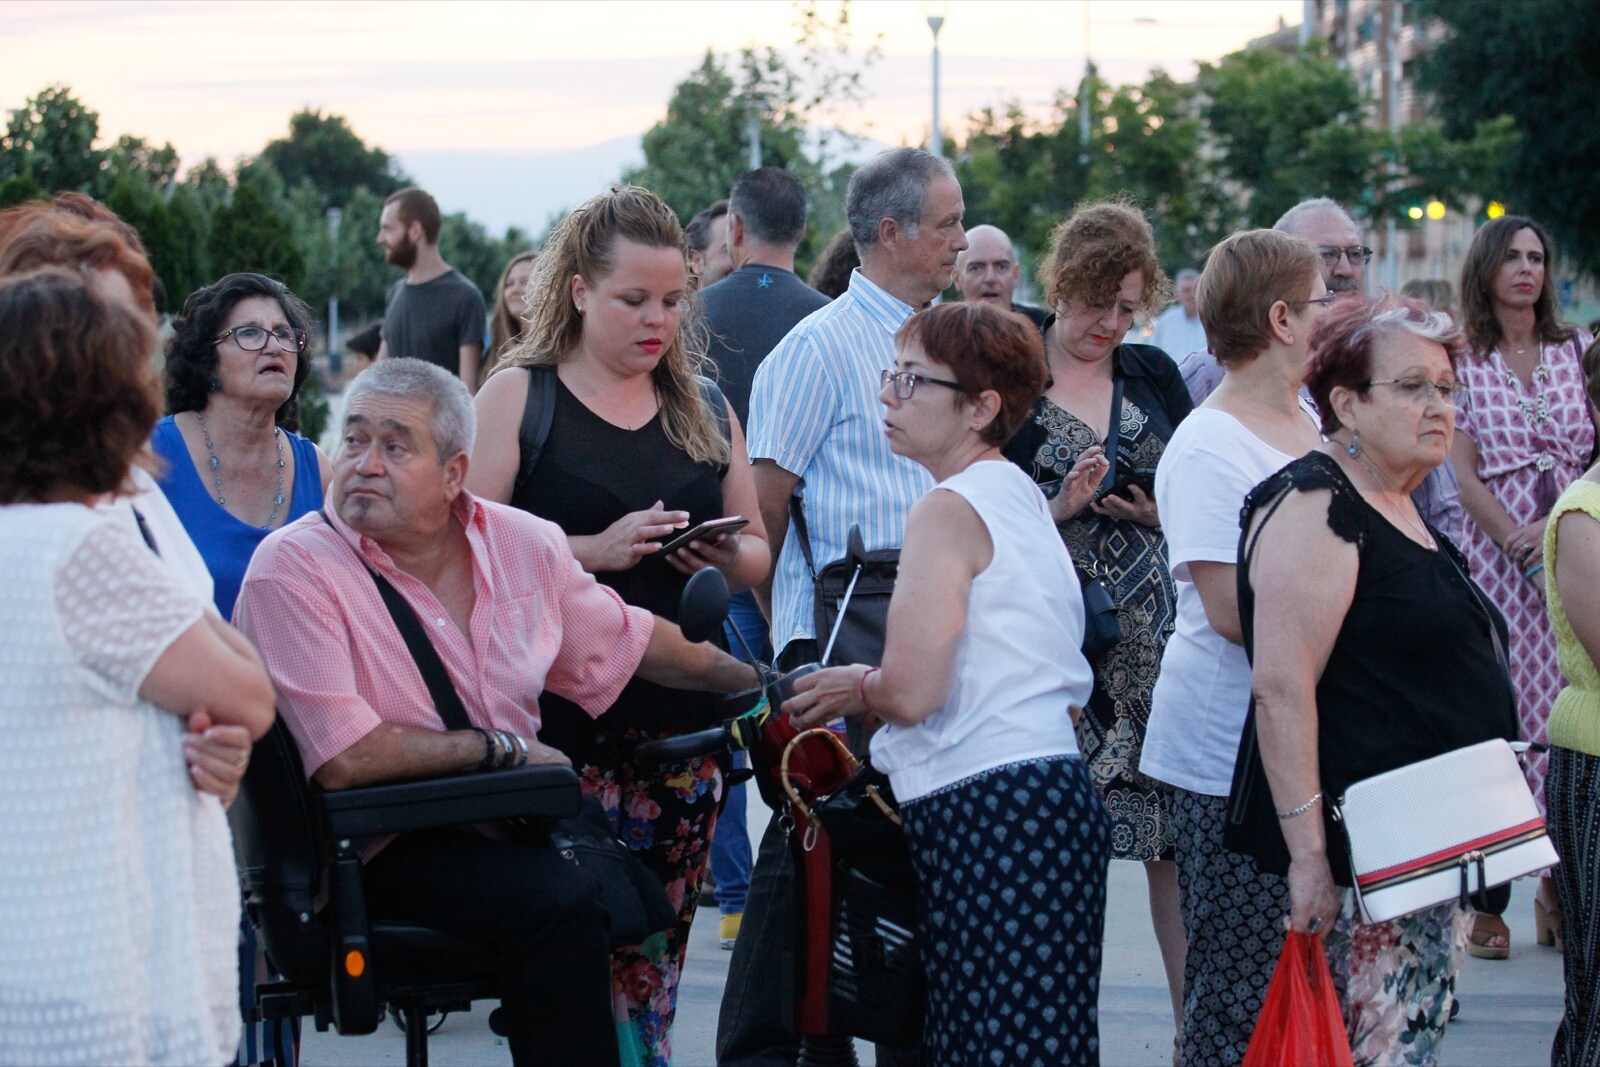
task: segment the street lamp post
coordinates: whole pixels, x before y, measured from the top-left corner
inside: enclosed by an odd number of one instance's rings
[[[327,208],[326,216],[331,238],[331,259],[332,271],[328,309],[327,332],[327,348],[330,372],[336,379],[342,373],[342,353],[338,345],[339,319],[339,235],[343,211],[337,206]]]
[[[931,153],[937,156],[942,154],[942,135],[940,127],[940,63],[939,34],[945,19],[947,5],[942,2],[930,2],[924,4],[926,20],[933,36],[932,61],[932,122],[929,145]]]

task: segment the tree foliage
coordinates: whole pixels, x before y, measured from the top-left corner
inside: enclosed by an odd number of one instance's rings
[[[326,206],[344,207],[358,188],[364,187],[382,197],[404,186],[408,180],[385,151],[369,146],[351,129],[345,117],[307,108],[290,116],[288,136],[270,141],[257,158],[272,165],[288,187],[295,188],[305,181],[315,189]]]
[[[98,176],[102,154],[93,148],[98,132],[98,114],[76,99],[66,86],[54,85],[46,88],[12,113],[0,142],[0,169],[7,177],[27,176],[43,190],[85,190]]]
[[[755,117],[763,165],[786,167],[805,185],[810,203],[810,223],[798,256],[803,265],[844,223],[843,194],[854,168],[839,161],[840,152],[860,138],[840,127],[864,104],[861,74],[882,55],[878,40],[858,49],[854,38],[849,0],[844,0],[830,17],[814,2],[795,3],[796,58],[790,59],[772,47],[743,49],[734,57],[721,57],[708,50],[699,66],[673,90],[666,113],[643,137],[644,164],[625,173],[622,180],[654,190],[683,220],[727,195],[735,179],[749,167],[749,123]]]
[[[1533,215],[1549,227],[1565,258],[1592,276],[1600,273],[1600,189],[1590,176],[1600,172],[1600,127],[1594,120],[1595,101],[1600,98],[1600,6],[1589,0],[1542,0],[1535,12],[1526,5],[1479,0],[1421,0],[1419,14],[1437,21],[1444,33],[1422,60],[1418,81],[1432,96],[1445,135],[1463,139],[1497,119],[1520,134],[1511,148],[1503,152],[1484,194],[1504,202],[1509,211]]]

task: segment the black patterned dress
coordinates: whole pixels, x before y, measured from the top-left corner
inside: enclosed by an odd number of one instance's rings
[[[1174,848],[1167,788],[1140,772],[1140,759],[1153,690],[1165,645],[1175,625],[1176,593],[1168,568],[1165,540],[1159,527],[1104,517],[1087,510],[1058,527],[1071,556],[1081,568],[1097,560],[1115,599],[1123,637],[1097,663],[1095,687],[1076,731],[1083,758],[1112,818],[1111,853],[1114,858],[1145,861],[1172,858]],[[1117,460],[1119,476],[1134,472],[1151,475],[1177,425],[1193,406],[1174,361],[1157,347],[1124,344],[1114,353],[1115,371],[1124,379]],[[1042,396],[1029,420],[1003,451],[1041,484],[1063,478],[1086,448],[1105,444],[1086,423]]]

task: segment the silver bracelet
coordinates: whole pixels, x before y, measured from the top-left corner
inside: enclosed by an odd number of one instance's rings
[[[1323,794],[1319,791],[1301,805],[1288,811],[1277,811],[1276,815],[1279,820],[1290,820],[1306,813],[1323,799]]]

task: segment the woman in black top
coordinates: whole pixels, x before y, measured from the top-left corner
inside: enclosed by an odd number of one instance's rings
[[[1059,495],[1052,499],[1052,515],[1077,567],[1098,566],[1116,603],[1122,638],[1095,663],[1096,684],[1076,730],[1083,758],[1112,818],[1112,856],[1146,863],[1154,925],[1166,967],[1175,1020],[1180,1026],[1185,949],[1167,791],[1140,771],[1140,758],[1156,675],[1175,620],[1176,598],[1153,495],[1153,473],[1170,437],[1193,406],[1174,361],[1158,348],[1122,342],[1137,315],[1147,315],[1164,303],[1171,288],[1159,266],[1151,228],[1136,208],[1116,202],[1081,207],[1058,228],[1038,276],[1052,313],[1043,326],[1050,379],[1030,418],[1003,452],[1051,492],[1083,456],[1104,449],[1113,463],[1111,491],[1073,512]]]
[[[698,332],[682,327],[689,291],[681,230],[669,207],[648,191],[622,187],[596,197],[574,212],[552,234],[530,280],[525,334],[476,395],[479,424],[467,485],[479,497],[513,504],[562,526],[579,563],[628,602],[674,621],[686,576],[709,565],[720,568],[736,591],[764,579],[770,561],[740,425],[715,387],[695,375],[701,355],[691,347]],[[599,797],[618,835],[660,876],[680,920],[665,936],[614,952],[613,983],[628,1019],[619,1026],[625,1061],[664,1066],[671,1060],[670,1031],[683,959],[727,768],[711,756],[668,767],[634,765],[629,754],[637,741],[705,728],[719,718],[719,697],[673,690],[635,679],[597,720],[548,693],[540,702],[540,739],[570,756],[587,792]],[[745,530],[711,541],[697,541],[664,557],[658,550],[674,529],[730,514],[751,519]],[[550,429],[533,463],[523,471],[520,433],[528,407],[551,395]]]
[[[1380,924],[1359,919],[1343,842],[1327,813],[1349,785],[1367,777],[1490,739],[1515,737],[1514,697],[1493,636],[1505,637],[1505,622],[1467,575],[1464,556],[1420,518],[1408,495],[1449,453],[1463,337],[1447,316],[1401,297],[1369,303],[1352,297],[1333,309],[1314,334],[1307,379],[1322,416],[1327,443],[1271,477],[1246,498],[1238,599],[1246,648],[1252,656],[1253,727],[1259,763],[1244,744],[1235,779],[1229,846],[1253,853],[1264,870],[1287,872],[1293,929],[1323,935],[1348,1025],[1355,1063],[1434,1063],[1448,1017],[1469,913],[1451,902]],[[1268,788],[1251,788],[1263,770]]]

